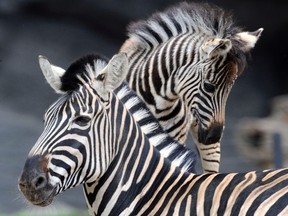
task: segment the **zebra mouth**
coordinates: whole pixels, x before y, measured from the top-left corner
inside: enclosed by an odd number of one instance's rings
[[[26,182],[20,182],[18,185],[19,189],[27,200],[32,204],[38,206],[44,207],[50,205],[52,202],[57,193],[57,191],[56,187],[52,188],[53,187],[47,188],[43,188],[39,190],[35,190],[34,188],[31,188],[31,184],[27,184]]]
[[[32,204],[38,206],[44,207],[50,205],[52,203],[53,199],[53,198],[46,200],[38,203],[37,201],[37,203],[33,202]]]
[[[51,194],[47,196],[44,200],[38,201],[31,201],[32,204],[38,206],[44,207],[50,205],[52,202],[56,194],[56,190],[55,189],[50,193]]]

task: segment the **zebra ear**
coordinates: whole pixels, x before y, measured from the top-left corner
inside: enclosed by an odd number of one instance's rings
[[[61,90],[61,85],[62,85],[61,81],[61,77],[64,75],[65,71],[65,70],[59,67],[55,66],[50,63],[46,57],[40,55],[39,58],[39,64],[43,74],[46,80],[50,85],[56,92],[57,93],[64,94],[62,93],[66,93]]]
[[[118,87],[124,80],[126,77],[128,70],[128,59],[126,54],[124,53],[120,53],[115,55],[114,55],[107,65],[107,79],[105,83],[105,87],[106,89],[111,91]]]
[[[251,50],[255,45],[261,35],[261,34],[264,29],[262,28],[259,29],[253,32],[241,32],[237,34],[236,35],[236,40],[238,40],[242,46],[240,46],[240,48],[243,52],[247,52]]]
[[[128,70],[128,59],[126,54],[124,53],[121,53],[114,55],[107,65],[100,73],[96,75],[95,80],[98,81],[97,87],[98,86],[97,90],[103,99],[107,99],[108,94],[115,89],[123,82],[126,77]],[[101,83],[100,85],[99,83],[100,81]]]
[[[224,55],[224,54],[229,52],[232,47],[232,45],[231,40],[227,39],[213,38],[204,43],[201,47],[201,48],[204,53],[209,58],[213,57],[217,55]]]

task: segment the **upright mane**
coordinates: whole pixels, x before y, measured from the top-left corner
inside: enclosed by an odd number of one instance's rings
[[[132,23],[128,26],[128,35],[136,37],[142,41],[148,42],[149,46],[153,46],[162,43],[168,40],[172,37],[185,33],[192,33],[200,31],[210,36],[216,36],[220,38],[229,38],[242,30],[238,27],[234,26],[234,25],[231,13],[222,9],[217,6],[204,3],[203,4],[183,2],[171,7],[162,12],[158,12],[154,14],[147,20],[143,20]],[[158,43],[154,44],[153,41]]]
[[[66,72],[61,78],[62,85],[61,86],[61,90],[64,91],[73,91],[79,87],[79,86],[82,82],[80,78],[84,79],[84,81],[87,81],[87,79],[92,79],[90,74],[88,73],[91,72],[87,67],[87,64],[91,66],[92,71],[96,71],[102,69],[106,66],[108,62],[108,58],[104,56],[97,54],[91,54],[83,57],[79,59],[70,65]],[[93,68],[95,67],[100,67],[98,68]]]
[[[238,63],[238,74],[241,74],[246,65],[246,54],[250,54],[248,52],[244,52],[243,49],[245,41],[239,40],[238,34],[242,31],[241,27],[235,25],[233,18],[232,13],[217,6],[206,3],[182,2],[168,8],[162,12],[157,12],[155,13],[147,19],[145,19],[131,23],[127,28],[129,39],[133,38],[135,43],[133,43],[134,50],[139,49],[149,50],[159,46],[161,44],[176,36],[187,33],[196,34],[205,34],[207,39],[212,38],[230,39],[232,43],[232,48],[230,51],[231,60]]]

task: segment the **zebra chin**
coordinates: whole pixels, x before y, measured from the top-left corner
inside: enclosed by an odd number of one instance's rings
[[[47,164],[45,157],[37,155],[27,159],[26,163],[25,163],[23,171],[20,176],[18,182],[18,187],[19,189],[25,197],[31,204],[43,207],[51,204],[53,200],[57,193],[57,187],[52,185],[49,181],[48,176],[46,164]]]
[[[223,124],[216,123],[212,123],[209,128],[205,129],[201,126],[198,127],[198,142],[207,145],[216,143],[220,141],[222,136],[224,126],[223,125]]]

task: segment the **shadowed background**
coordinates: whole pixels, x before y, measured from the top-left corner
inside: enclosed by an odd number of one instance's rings
[[[24,0],[1,0],[0,5],[0,144],[0,213],[11,213],[27,208],[17,188],[17,180],[29,151],[43,130],[42,117],[46,109],[58,97],[45,81],[38,64],[38,55],[45,55],[52,63],[66,68],[76,59],[85,54],[96,52],[109,57],[116,53],[126,38],[126,25],[132,21],[148,17],[151,13],[163,9],[177,1],[146,0],[124,1],[109,0],[105,1],[80,0]],[[286,68],[286,63],[288,59],[287,50],[288,2],[280,4],[276,1],[244,1],[212,0],[207,2],[213,3],[233,12],[236,22],[246,30],[253,31],[263,26],[264,31],[254,50],[252,51],[248,66],[242,76],[238,78],[228,100],[226,111],[226,127],[222,144],[221,172],[246,171],[260,168],[246,160],[235,147],[234,140],[235,127],[241,118],[252,116],[266,116],[269,112],[270,99],[274,96],[288,93],[288,72]],[[85,209],[85,201],[80,186],[78,188],[68,191],[58,197],[59,202],[75,208]],[[188,143],[193,147],[191,138]]]

